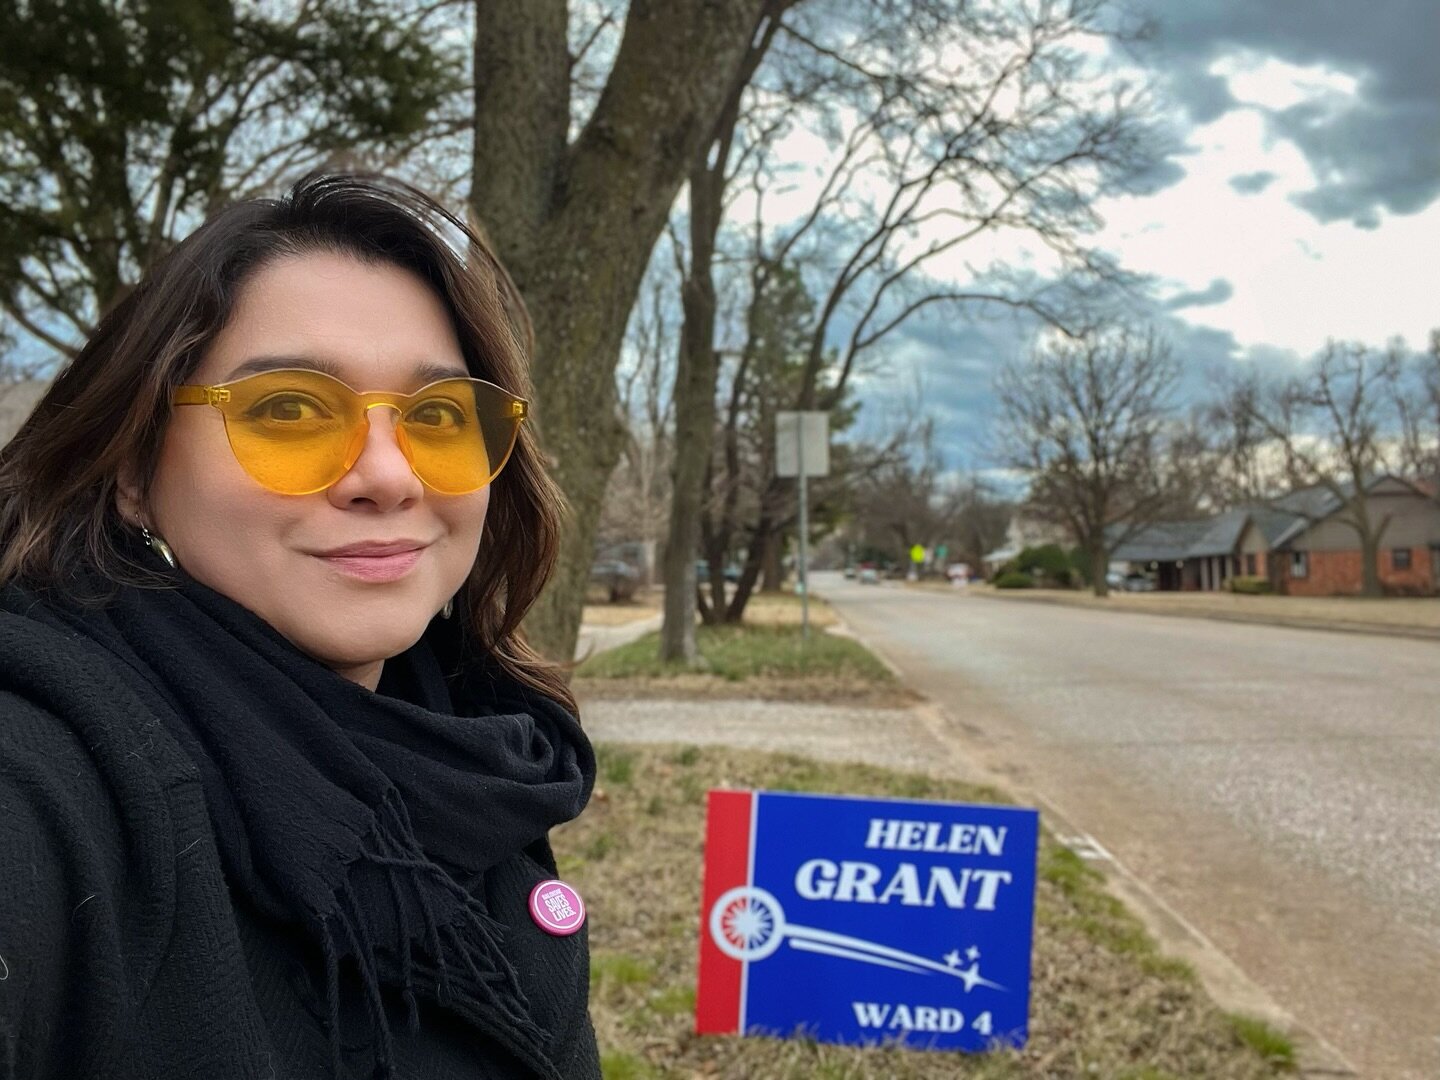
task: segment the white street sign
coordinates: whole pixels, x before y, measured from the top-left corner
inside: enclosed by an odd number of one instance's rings
[[[828,413],[821,411],[782,411],[776,413],[776,476],[783,478],[800,476],[800,463],[803,459],[805,475],[813,477],[826,476],[829,471]]]

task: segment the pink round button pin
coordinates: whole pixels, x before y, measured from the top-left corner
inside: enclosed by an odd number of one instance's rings
[[[586,912],[583,900],[575,889],[557,878],[540,882],[532,890],[529,897],[529,908],[533,919],[541,929],[554,936],[568,936],[578,931],[585,922]]]

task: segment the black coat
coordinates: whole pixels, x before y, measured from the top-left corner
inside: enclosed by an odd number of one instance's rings
[[[196,768],[115,668],[116,658],[82,638],[16,615],[0,612],[0,1078],[72,1080],[310,1079],[328,1076],[326,1036],[315,990],[324,980],[324,964],[311,944],[234,901],[226,883]],[[514,853],[472,886],[484,889],[489,912],[505,927],[505,952],[518,974],[535,1022],[549,1035],[548,1057],[565,1078],[599,1078],[598,1054],[587,1012],[588,948],[585,933],[551,938],[532,923],[525,906],[530,886],[556,871],[547,844]],[[386,1000],[396,1038],[397,1075],[412,1080],[532,1075],[439,1006],[425,1007],[419,1034],[405,1034],[404,1010]],[[366,1013],[356,985],[341,985],[342,1031],[363,1031]],[[360,1070],[369,1057],[346,1052],[347,1063]]]

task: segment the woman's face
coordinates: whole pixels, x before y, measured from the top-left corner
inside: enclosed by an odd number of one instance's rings
[[[122,485],[119,509],[128,522],[143,521],[168,543],[186,573],[256,613],[305,653],[373,690],[385,660],[411,646],[447,600],[461,588],[476,558],[489,497],[489,487],[468,495],[439,495],[418,480],[396,442],[394,409],[372,408],[367,442],[354,466],[326,491],[300,496],[276,494],[246,474],[230,450],[221,413],[207,406],[174,408],[146,507],[140,506],[134,486]],[[322,368],[357,390],[412,391],[441,377],[469,375],[450,319],[440,299],[416,276],[391,264],[367,264],[341,254],[309,254],[280,260],[259,271],[243,286],[231,321],[188,382],[207,386],[229,381],[247,361],[282,357],[287,367]],[[356,545],[383,545],[412,551],[386,558],[335,554]]]

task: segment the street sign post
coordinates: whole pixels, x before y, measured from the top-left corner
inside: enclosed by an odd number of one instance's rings
[[[996,1044],[1021,1047],[1027,1038],[1038,820],[1036,810],[996,806],[745,791],[709,792],[696,1017],[696,1032],[810,1037],[823,1042],[863,1044],[898,1042],[919,1049],[987,1050]]]
[[[808,533],[807,476],[828,476],[829,455],[828,438],[828,413],[821,411],[781,411],[776,413],[776,474],[780,478],[798,477],[799,511],[799,556],[797,575],[802,604],[802,642],[808,641]]]

